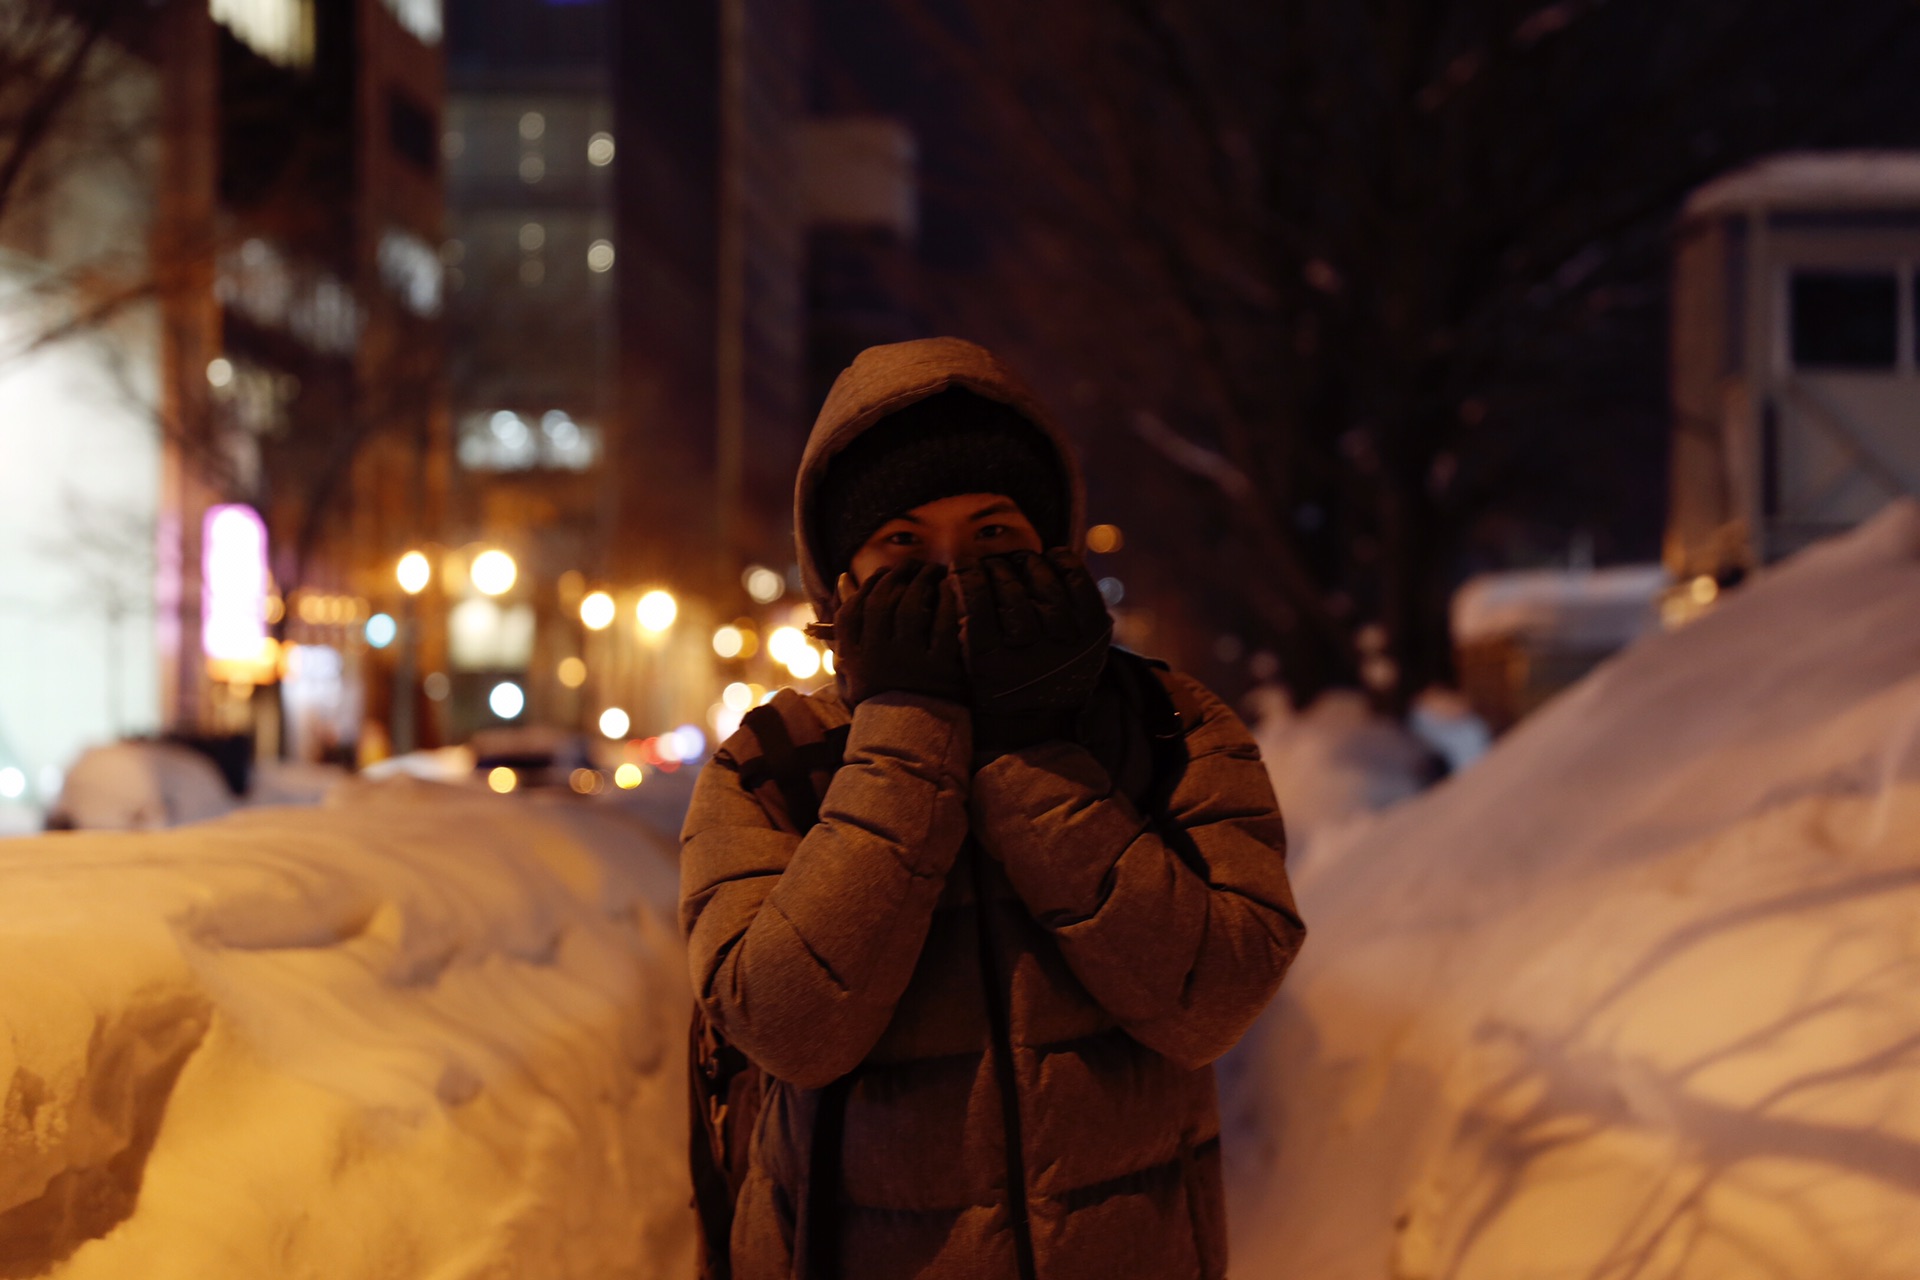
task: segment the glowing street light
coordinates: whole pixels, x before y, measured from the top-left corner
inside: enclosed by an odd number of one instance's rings
[[[802,651],[809,647],[803,633],[793,626],[782,626],[773,631],[767,638],[767,653],[777,662],[789,668]]]
[[[376,613],[370,617],[365,625],[364,631],[367,642],[372,648],[383,649],[392,643],[398,634],[398,628],[395,618],[385,613]]]
[[[397,564],[396,577],[401,588],[407,595],[417,595],[424,590],[431,580],[431,566],[425,555],[417,550],[404,554]]]
[[[636,619],[643,630],[652,633],[661,633],[671,627],[677,616],[677,601],[668,591],[656,589],[645,593],[636,604]]]
[[[798,679],[809,679],[818,674],[821,668],[821,656],[818,650],[809,645],[803,645],[792,652],[785,664],[790,672]]]
[[[489,707],[497,717],[503,720],[511,720],[517,718],[525,708],[525,694],[518,684],[510,681],[502,681],[493,687],[489,695]]]
[[[588,629],[596,631],[603,630],[611,624],[616,614],[616,607],[613,598],[606,591],[595,591],[585,596],[580,605],[580,615],[582,622]]]
[[[517,565],[508,553],[497,549],[490,549],[479,554],[474,560],[469,571],[470,578],[476,589],[489,596],[499,596],[511,589],[517,577]]]
[[[756,565],[750,567],[743,575],[743,584],[749,595],[755,602],[765,604],[779,599],[785,590],[785,581],[779,573],[765,566]]]

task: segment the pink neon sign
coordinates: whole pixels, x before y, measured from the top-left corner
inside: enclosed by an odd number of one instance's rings
[[[269,580],[266,528],[257,512],[242,504],[215,505],[207,511],[203,526],[203,649],[208,658],[243,661],[258,659],[266,641],[265,610]]]

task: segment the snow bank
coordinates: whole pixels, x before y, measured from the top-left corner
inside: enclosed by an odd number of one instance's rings
[[[67,833],[0,843],[0,1273],[76,1280],[274,1278],[665,1277],[691,1272],[691,1232],[684,1158],[685,969],[672,913],[676,890],[672,858],[636,825],[583,804],[545,806],[402,780],[341,787],[324,809],[251,810],[205,825],[149,834]]]
[[[1294,710],[1284,690],[1270,686],[1256,690],[1250,701],[1256,719],[1252,730],[1286,819],[1290,851],[1296,868],[1316,854],[1326,834],[1419,794],[1446,770],[1437,752],[1398,722],[1373,712],[1364,694],[1341,688],[1324,693],[1304,710]]]
[[[1763,576],[1688,628],[1644,639],[1521,725],[1472,770],[1348,835],[1336,855],[1311,860],[1297,883],[1311,937],[1281,999],[1224,1069],[1238,1277],[1425,1278],[1911,1277],[1920,1273],[1920,730],[1920,508],[1909,502]]]

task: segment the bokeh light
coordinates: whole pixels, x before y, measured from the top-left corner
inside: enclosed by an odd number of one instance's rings
[[[631,725],[630,717],[624,709],[617,707],[609,707],[602,712],[598,720],[599,731],[606,737],[612,739],[625,738]]]
[[[756,603],[766,604],[778,599],[785,593],[785,581],[779,573],[765,566],[756,565],[750,567],[743,575],[743,584],[749,595]]]
[[[513,769],[505,766],[499,766],[492,769],[487,776],[487,782],[490,789],[498,794],[505,794],[514,791],[518,784],[517,775]]]
[[[644,776],[640,766],[630,762],[620,764],[615,772],[614,777],[615,784],[621,789],[630,790],[640,786]]]
[[[410,551],[401,557],[396,568],[396,578],[403,591],[410,595],[418,595],[430,582],[432,573],[431,566],[426,556],[418,551]]]
[[[490,692],[488,702],[490,708],[498,718],[509,720],[517,718],[525,708],[525,694],[519,685],[511,681],[502,681],[494,686]]]
[[[588,629],[597,631],[603,630],[612,623],[616,613],[616,607],[613,599],[606,591],[594,591],[583,599],[580,606],[580,615],[582,622]]]
[[[672,594],[664,590],[656,589],[644,594],[637,603],[635,613],[636,619],[643,630],[652,633],[661,633],[671,627],[677,616],[678,606]]]
[[[492,549],[483,552],[475,558],[469,571],[470,579],[477,590],[489,596],[499,596],[511,589],[517,577],[517,566],[511,556],[502,550]]]
[[[571,656],[561,660],[557,668],[557,677],[563,686],[570,689],[580,688],[586,681],[588,670],[584,660]]]
[[[808,647],[805,635],[797,628],[790,626],[783,626],[773,631],[768,638],[767,647],[769,655],[777,662],[784,666],[790,666],[796,655]]]
[[[1119,551],[1124,545],[1124,536],[1118,526],[1111,524],[1097,524],[1088,529],[1086,536],[1086,546],[1089,551],[1103,554]]]
[[[724,659],[732,659],[740,656],[745,646],[743,632],[737,627],[730,624],[717,628],[712,641],[712,646],[716,655]]]
[[[391,616],[385,613],[376,613],[365,623],[365,634],[368,644],[375,649],[384,649],[393,642],[397,635],[397,623]]]

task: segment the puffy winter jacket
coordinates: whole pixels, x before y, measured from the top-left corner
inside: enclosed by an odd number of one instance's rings
[[[830,778],[816,825],[802,838],[772,793],[740,775],[759,751],[749,730],[728,741],[701,774],[683,834],[682,909],[696,993],[709,1018],[769,1076],[732,1235],[737,1280],[806,1276],[810,1267],[861,1280],[1051,1280],[1220,1277],[1226,1271],[1218,1121],[1210,1063],[1236,1041],[1274,993],[1304,934],[1284,870],[1282,822],[1253,740],[1231,712],[1191,679],[1166,677],[1183,725],[1186,763],[1164,804],[1149,804],[1155,761],[1137,703],[1111,674],[1081,718],[1078,735],[976,762],[965,707],[907,694],[867,698],[851,718],[833,689],[807,697],[785,691],[774,702],[797,742],[848,724],[844,763]],[[985,352],[953,342],[940,360],[911,351],[893,379],[854,367],[892,408],[955,383],[940,370],[963,362],[974,389],[1009,385]],[[815,443],[836,426],[824,412]]]

